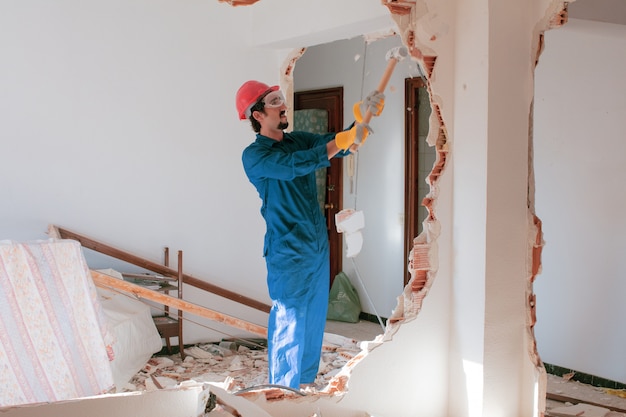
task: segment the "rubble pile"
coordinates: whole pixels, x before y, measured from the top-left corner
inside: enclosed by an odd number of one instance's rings
[[[268,385],[268,373],[267,350],[263,345],[229,340],[213,343],[199,344],[185,348],[185,359],[181,360],[181,355],[161,356],[155,355],[146,364],[122,389],[121,392],[138,391],[148,391],[176,386],[185,381],[209,382],[222,384],[232,392]],[[319,370],[314,386],[321,391],[342,368],[349,361],[361,352],[360,342],[334,334],[325,333]]]

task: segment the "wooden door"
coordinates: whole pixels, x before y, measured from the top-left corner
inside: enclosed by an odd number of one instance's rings
[[[333,158],[330,166],[326,171],[326,188],[324,206],[324,213],[326,218],[330,249],[330,283],[331,287],[335,276],[342,271],[342,236],[337,232],[335,222],[335,214],[342,209],[342,158]],[[328,123],[327,132],[337,132],[343,130],[343,87],[332,88],[299,92],[294,93],[294,110],[315,109],[321,109],[326,111]]]

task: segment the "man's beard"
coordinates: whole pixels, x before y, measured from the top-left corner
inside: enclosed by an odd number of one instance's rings
[[[281,130],[288,129],[286,128],[290,125],[289,124],[288,122],[281,122],[283,121],[279,122],[278,129]],[[285,117],[286,112],[284,110],[280,112],[280,115],[281,119],[284,115]]]

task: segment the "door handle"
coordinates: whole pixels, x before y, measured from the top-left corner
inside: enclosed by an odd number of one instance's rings
[[[326,203],[324,206],[325,209],[332,209],[334,208],[334,204],[330,203]]]

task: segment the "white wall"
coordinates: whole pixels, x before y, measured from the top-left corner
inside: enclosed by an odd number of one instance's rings
[[[626,118],[625,74],[626,70],[626,26],[571,19],[562,29],[546,32],[545,47],[536,72],[535,121],[536,214],[542,219],[546,244],[543,253],[543,270],[536,280],[537,314],[536,336],[541,357],[547,363],[626,383],[626,364],[623,359],[626,343],[626,334],[621,321],[626,314],[624,299],[626,295],[626,219],[626,195],[623,183],[626,178]]]
[[[178,2],[134,0],[84,3],[76,0],[14,0],[0,3],[0,93],[0,174],[1,178],[0,239],[24,240],[45,239],[48,223],[56,224],[160,263],[164,245],[171,248],[174,267],[176,250],[184,250],[185,272],[268,304],[262,246],[265,227],[259,212],[260,200],[241,167],[241,150],[255,138],[248,122],[239,122],[234,105],[234,93],[244,81],[255,78],[278,84],[285,52],[250,45],[259,40],[253,34],[289,36],[280,20],[254,19],[258,7],[235,7],[215,1]],[[329,17],[322,4],[308,12],[311,19],[298,23],[297,30],[315,33],[317,20],[349,32],[360,29],[358,22],[389,18],[387,10],[374,0],[367,3],[354,0],[331,6],[338,12]],[[185,288],[186,299],[265,326],[267,314]],[[225,336],[186,322],[185,343]],[[92,267],[108,267],[110,261],[88,255]],[[205,323],[229,334],[237,331]],[[351,13],[358,3],[359,15]]]
[[[374,131],[356,156],[356,174],[351,188],[346,161],[344,161],[344,207],[363,211],[365,217],[364,244],[361,252],[354,260],[356,270],[351,259],[343,257],[343,269],[359,292],[362,311],[388,318],[396,305],[396,298],[403,290],[404,254],[404,137],[405,133],[404,112],[404,79],[420,75],[417,62],[408,58],[397,64],[386,90],[385,108],[381,116],[373,118],[370,125]],[[340,86],[344,87],[344,125],[347,126],[354,121],[352,106],[376,88],[387,65],[386,54],[390,49],[403,45],[399,36],[391,36],[368,43],[361,37],[310,47],[296,63],[294,74],[294,91],[302,91]],[[369,303],[368,294],[374,304]]]
[[[223,22],[240,18],[243,12],[212,2],[187,3],[185,7],[169,1],[53,2],[27,0],[3,2],[0,8],[0,48],[3,52],[0,74],[0,132],[4,150],[0,156],[0,174],[3,178],[0,234],[4,239],[25,240],[44,238],[48,223],[57,224],[159,262],[163,246],[184,251],[186,272],[265,302],[264,265],[259,253],[261,221],[253,214],[258,203],[241,169],[240,154],[247,141],[248,129],[237,121],[233,96],[241,81],[250,75],[243,71],[253,65],[260,76],[275,76],[273,62],[263,62],[264,54],[243,50],[235,28]],[[263,325],[266,318],[251,309],[222,305],[223,311]],[[215,59],[227,51],[239,57],[230,67]],[[204,305],[223,304],[219,298],[202,300]],[[188,332],[188,341],[205,336]],[[219,29],[223,41],[213,42]],[[193,291],[188,291],[189,300],[193,301]]]

